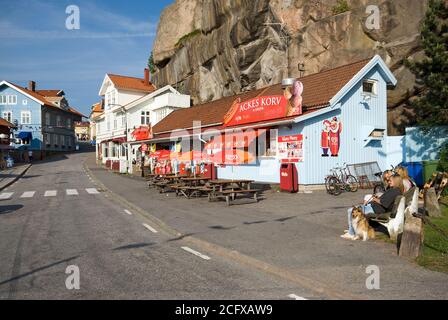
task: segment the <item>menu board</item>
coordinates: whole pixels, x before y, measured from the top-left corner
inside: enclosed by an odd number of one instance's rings
[[[303,142],[303,135],[299,134],[301,135],[281,136],[278,137],[278,142],[279,158],[282,163],[295,163],[304,161]]]

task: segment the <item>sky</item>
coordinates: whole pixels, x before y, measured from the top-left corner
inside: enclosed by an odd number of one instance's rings
[[[12,1],[0,0],[1,13],[0,18],[0,80],[6,80],[26,87],[29,80],[35,80],[37,89],[63,89],[70,104],[88,117],[92,105],[100,100],[98,93],[102,82],[106,73],[111,73],[138,77],[142,77],[153,45],[161,11],[175,0],[130,0],[126,1],[110,0],[18,0]],[[70,14],[65,12],[69,5],[75,5],[79,8],[80,18],[80,30],[67,30],[66,21]]]

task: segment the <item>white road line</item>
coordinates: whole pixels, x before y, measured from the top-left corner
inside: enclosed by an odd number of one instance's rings
[[[44,195],[44,197],[55,197],[57,195],[57,191],[55,190],[48,190],[50,191],[46,191]]]
[[[15,192],[11,192],[9,193],[8,192],[0,194],[0,200],[6,200],[11,198],[14,193]]]
[[[87,193],[92,194],[99,194],[99,191],[95,188],[87,188],[85,189]]]
[[[78,191],[75,189],[67,189],[66,192],[67,195],[72,196],[79,195]]]
[[[130,211],[126,209],[123,211],[129,215],[132,215],[132,211],[131,213]]]
[[[24,192],[21,196],[20,198],[33,198],[35,194],[35,191],[26,191],[28,192]]]
[[[287,296],[290,298],[296,300],[309,300],[307,299],[294,294],[291,294]]]
[[[192,249],[188,247],[181,247],[182,249],[199,257],[205,260],[210,260],[211,258],[203,254]]]
[[[143,224],[144,227],[154,233],[158,233],[158,231],[147,224]]]

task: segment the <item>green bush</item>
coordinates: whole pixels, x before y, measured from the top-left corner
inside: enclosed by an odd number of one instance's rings
[[[443,172],[448,172],[448,143],[446,143],[442,149],[440,155],[440,159],[437,170]]]
[[[332,13],[335,15],[337,15],[351,10],[350,6],[346,0],[338,0],[336,5],[332,7]]]

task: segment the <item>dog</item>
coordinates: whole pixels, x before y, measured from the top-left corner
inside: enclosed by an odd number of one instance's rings
[[[354,207],[352,211],[352,225],[355,232],[355,235],[354,240],[358,240],[362,238],[364,242],[370,239],[375,239],[375,233],[374,229],[370,226],[368,220],[363,212],[361,207]]]

